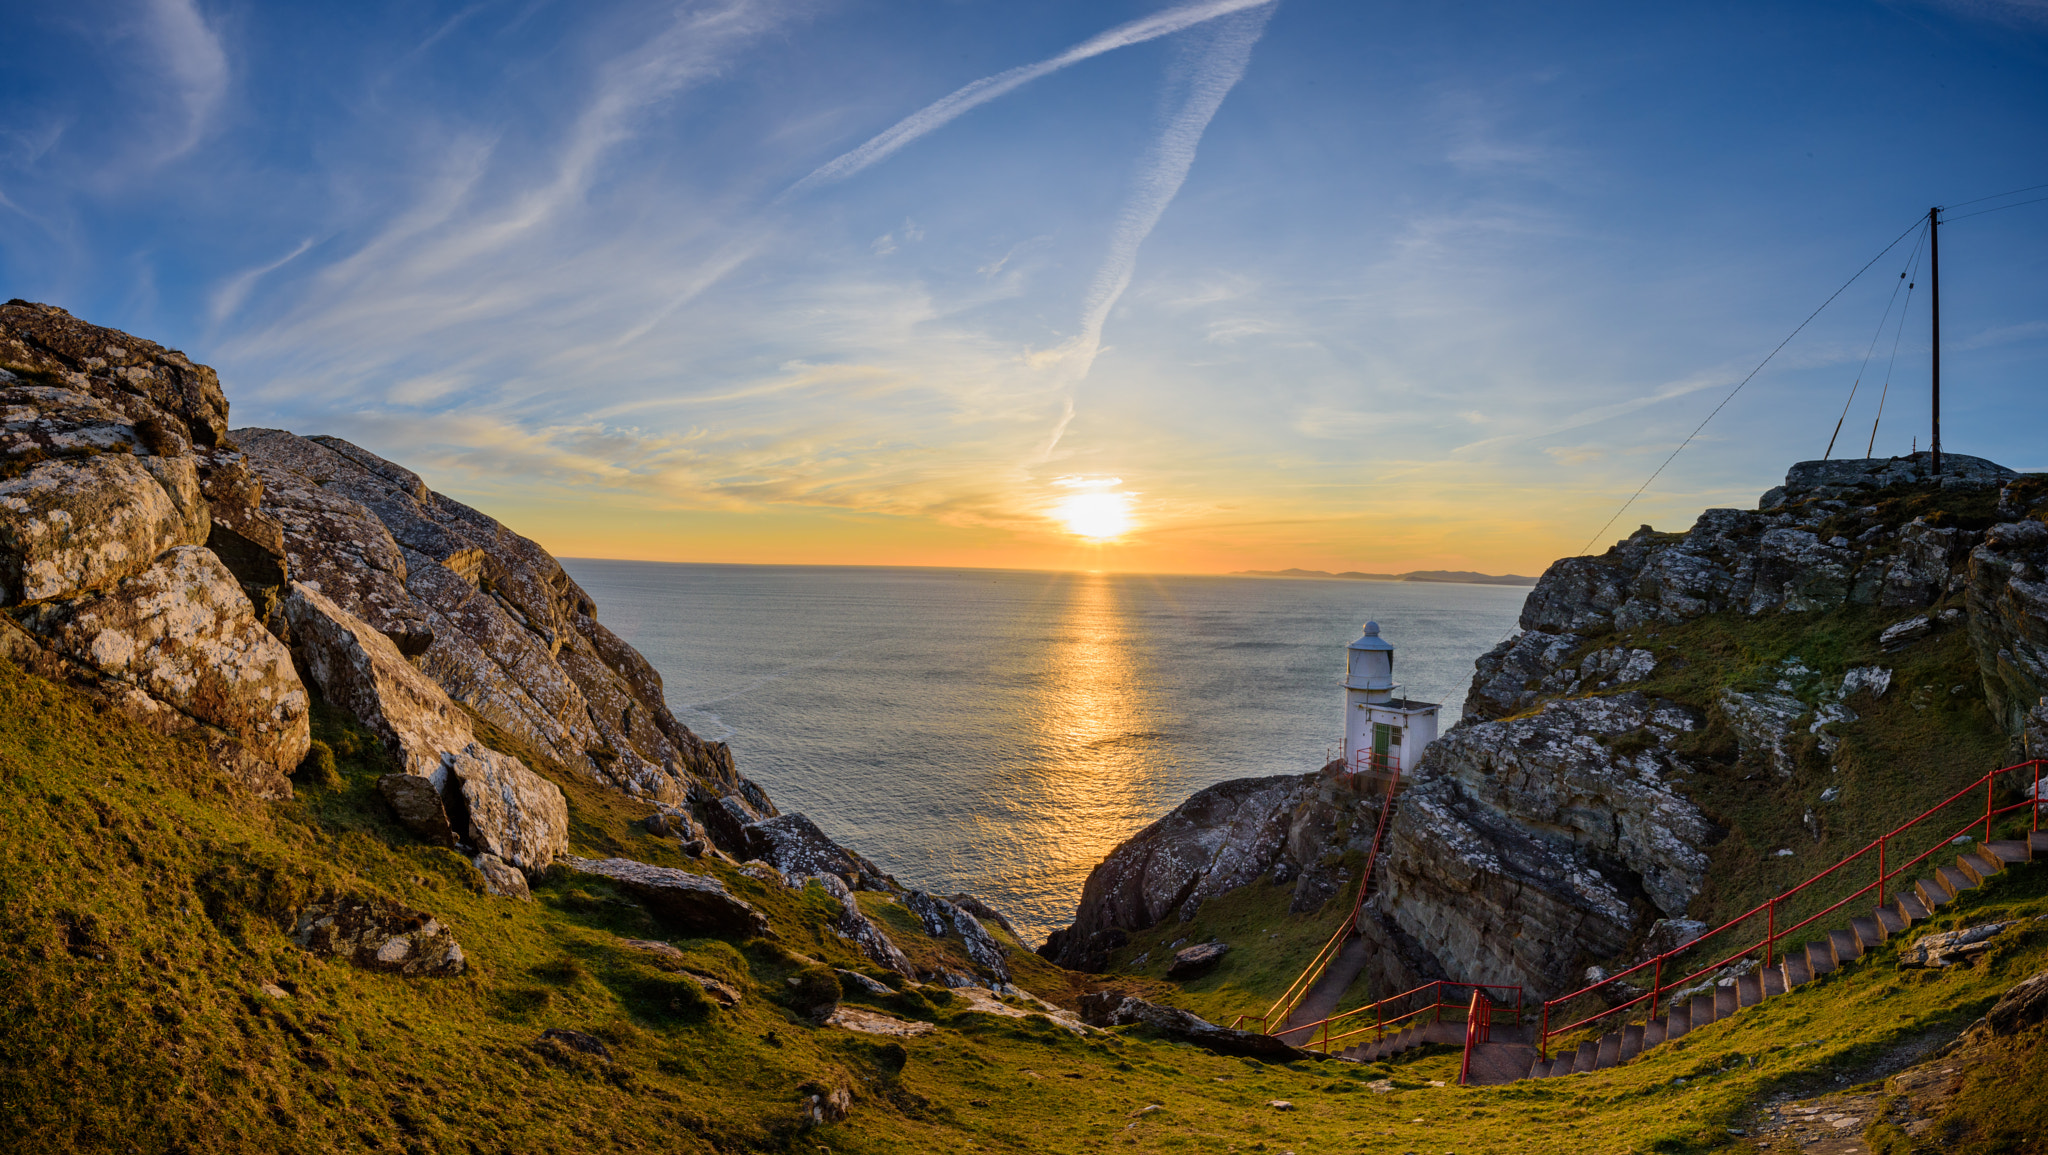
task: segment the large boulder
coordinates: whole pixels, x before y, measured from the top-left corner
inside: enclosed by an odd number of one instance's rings
[[[1218,1053],[1278,1061],[1324,1057],[1315,1053],[1299,1050],[1272,1036],[1222,1027],[1181,1009],[1157,1005],[1119,991],[1109,990],[1083,995],[1080,1000],[1082,1022],[1101,1028],[1141,1025],[1172,1040],[1190,1043]]]
[[[204,448],[219,444],[227,433],[228,405],[214,370],[190,361],[184,354],[116,330],[82,322],[61,308],[16,299],[0,307],[0,367],[39,381],[90,395],[126,417],[129,423],[151,422],[176,432],[187,442]]]
[[[757,908],[729,892],[721,881],[711,877],[616,857],[596,861],[567,855],[559,860],[569,870],[601,878],[647,905],[658,917],[680,928],[697,933],[736,936],[758,936],[768,933],[769,923]]]
[[[347,710],[382,738],[400,770],[381,784],[400,817],[425,839],[444,842],[450,835],[529,873],[544,869],[567,848],[568,810],[560,789],[512,757],[479,743],[467,714],[406,660],[389,638],[311,588],[294,583],[284,605],[295,645],[324,698]]]
[[[384,899],[343,896],[296,911],[293,940],[308,952],[340,958],[364,969],[406,975],[455,976],[466,970],[466,959],[453,934],[433,916]]]
[[[909,978],[917,978],[916,968],[881,928],[860,909],[854,893],[838,875],[822,872],[807,879],[791,878],[791,884],[801,886],[812,880],[816,881],[839,902],[842,911],[834,930],[841,936],[854,942],[870,960]]]
[[[309,699],[285,646],[259,624],[241,587],[213,553],[199,546],[182,546],[162,554],[152,565],[103,593],[39,604],[22,621],[58,652],[168,707],[167,712],[143,706],[147,718],[171,712],[226,732],[239,746],[235,765],[260,796],[287,797],[292,793],[288,778],[310,746]]]
[[[0,472],[0,604],[9,605],[75,595],[104,588],[149,566],[165,549],[205,543],[211,526],[192,459],[112,453],[41,461],[10,477]]]

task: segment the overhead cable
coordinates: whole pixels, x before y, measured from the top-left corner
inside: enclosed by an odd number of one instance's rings
[[[1579,553],[1583,555],[1590,552],[1592,546],[1641,495],[1675,458],[1736,395],[1795,337],[1830,304],[1899,243],[1925,223],[1925,217],[1919,217],[1828,297],[1731,390],[1650,476],[1592,536]]]

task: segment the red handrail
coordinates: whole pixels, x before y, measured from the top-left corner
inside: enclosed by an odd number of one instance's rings
[[[1681,987],[1744,958],[1761,947],[1768,968],[1778,942],[1876,889],[1882,903],[1883,884],[1909,871],[1974,829],[1980,820],[1973,818],[1954,834],[1940,840],[1902,866],[1891,867],[1887,860],[1887,844],[1983,785],[1986,792],[1983,842],[1990,842],[1995,816],[2025,807],[2033,809],[2033,828],[2039,830],[2041,758],[1990,772],[1962,787],[1956,793],[1796,886],[1691,941],[1577,991],[1543,1003],[1538,1052],[1547,1060],[1549,1039],[1630,1009],[1648,999],[1653,1020],[1663,989]],[[1776,924],[1777,906],[1875,850],[1880,864],[1876,880],[1788,928],[1779,929]],[[1767,936],[1683,978],[1666,983],[1662,976],[1665,961],[1698,949],[1699,945],[1762,912],[1767,916]],[[1654,965],[1657,974],[1651,991],[1556,1029],[1549,1028],[1550,1007],[1577,999]],[[2029,768],[2035,772],[2035,788],[2029,800],[2002,808],[1995,807],[1995,789],[1998,776]]]
[[[1320,977],[1356,928],[1358,915],[1365,900],[1393,807],[1400,777],[1398,759],[1390,758],[1379,768],[1391,770],[1372,845],[1365,863],[1353,906],[1346,919],[1313,958],[1305,969],[1263,1016],[1240,1015],[1231,1023],[1234,1030],[1250,1019],[1258,1021],[1265,1033],[1273,1034],[1284,1028],[1288,1017]]]
[[[1468,1085],[1470,1069],[1473,1052],[1478,1046],[1490,1041],[1491,1002],[1476,988],[1472,994],[1467,1016],[1465,1042],[1458,1085]]]
[[[1434,1014],[1436,1021],[1440,1021],[1442,1008],[1463,1009],[1466,1004],[1444,1000],[1444,988],[1472,988],[1475,993],[1486,990],[1515,991],[1516,1017],[1521,1015],[1523,1000],[1522,987],[1505,984],[1485,984],[1435,980],[1412,989],[1313,1023],[1306,1024],[1288,1031],[1322,1029],[1322,1038],[1315,1044],[1328,1053],[1329,1045],[1371,1032],[1375,1041],[1384,1038],[1388,1030],[1408,1020],[1424,1014]],[[1368,1012],[1374,1012],[1374,1024],[1332,1036],[1329,1029],[1333,1024]],[[1430,1002],[1390,1018],[1386,1017],[1386,1008],[1424,992],[1431,992]]]

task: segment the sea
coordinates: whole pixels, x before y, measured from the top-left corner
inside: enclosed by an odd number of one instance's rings
[[[1475,658],[1512,631],[1527,588],[1439,583],[912,568],[715,565],[564,559],[564,567],[597,601],[598,617],[655,665],[674,714],[699,735],[731,744],[739,770],[765,787],[782,811],[801,811],[836,840],[866,855],[904,884],[943,894],[970,892],[999,908],[1034,945],[1072,919],[1087,873],[1115,846],[1205,786],[1235,778],[1312,772],[1337,754],[1342,742],[1344,651],[1370,618],[1396,648],[1395,673],[1406,697],[1441,703],[1443,728],[1457,721]]]

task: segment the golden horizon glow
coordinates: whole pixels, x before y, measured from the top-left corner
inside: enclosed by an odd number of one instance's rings
[[[1108,541],[1120,538],[1132,529],[1132,521],[1129,495],[1101,492],[1089,492],[1074,495],[1061,501],[1056,508],[1056,514],[1070,533],[1096,541]]]

